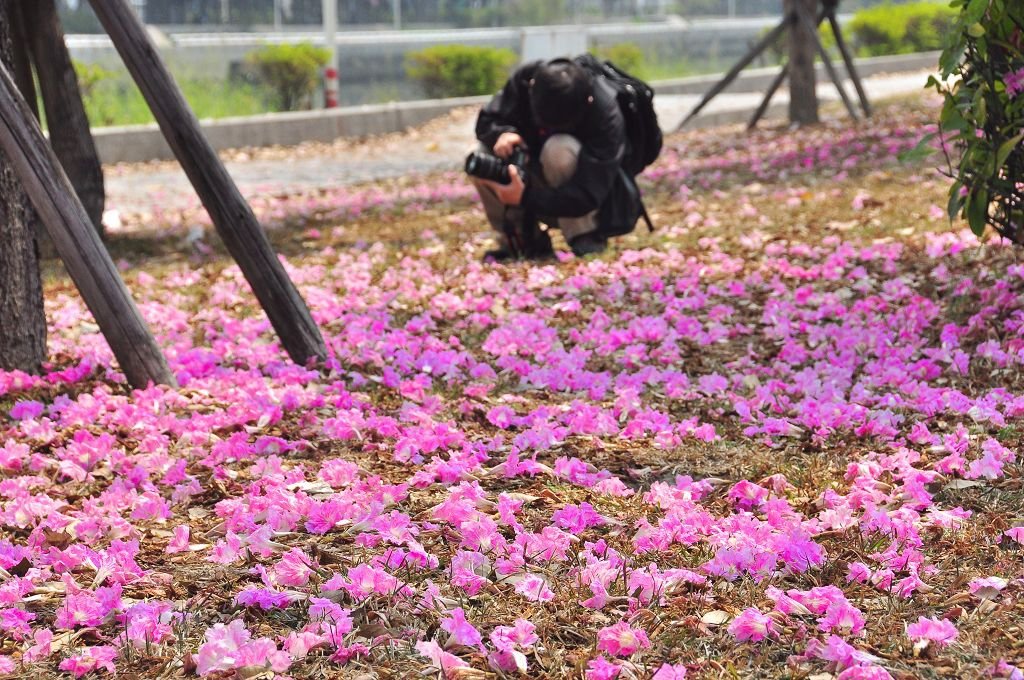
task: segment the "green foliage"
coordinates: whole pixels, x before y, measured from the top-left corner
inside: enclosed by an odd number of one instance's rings
[[[605,48],[600,48],[593,51],[598,58],[610,61],[620,68],[637,76],[644,67],[645,59],[644,54],[640,47],[633,43],[618,43]]]
[[[91,96],[101,82],[114,76],[114,73],[96,64],[88,64],[73,60],[72,64],[76,74],[80,91],[83,98]]]
[[[943,37],[947,35],[956,17],[956,12],[951,8],[933,1],[926,1],[900,5],[885,4],[858,11],[848,26],[859,54],[866,56],[909,53],[936,50],[942,47]]]
[[[1024,243],[1024,116],[1024,5],[1018,0],[954,0],[951,4],[959,13],[939,63],[943,81],[930,77],[929,84],[945,97],[939,125],[946,144],[951,144],[955,153],[950,159],[950,169],[955,181],[950,190],[948,209],[950,217],[963,216],[979,236],[988,224],[1015,243]]]
[[[255,86],[218,80],[185,78],[177,81],[191,108],[199,119],[254,115],[267,112],[267,92]],[[119,75],[108,72],[87,94],[83,89],[83,99],[90,124],[94,127],[151,123],[154,119],[140,91],[126,74]]]
[[[419,82],[430,97],[450,97],[480,95],[495,92],[503,85],[518,57],[511,50],[453,44],[430,47],[407,55],[406,70],[409,77]]]
[[[325,49],[316,47],[308,43],[268,45],[246,56],[246,63],[254,69],[260,81],[276,92],[279,106],[286,111],[295,110],[302,106],[308,108],[310,96],[319,84],[321,70],[328,62],[331,54]]]

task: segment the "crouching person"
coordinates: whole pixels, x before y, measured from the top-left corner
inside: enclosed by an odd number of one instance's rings
[[[549,61],[528,63],[516,70],[500,92],[480,111],[475,130],[481,146],[468,158],[466,168],[481,197],[486,216],[496,231],[497,248],[486,253],[484,258],[499,261],[520,257],[537,260],[553,257],[551,238],[539,223],[560,229],[573,252],[580,257],[604,251],[608,236],[631,232],[643,208],[634,183],[622,167],[628,149],[624,119],[612,86],[568,58]]]

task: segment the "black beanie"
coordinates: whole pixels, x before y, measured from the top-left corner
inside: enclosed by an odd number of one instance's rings
[[[530,100],[533,117],[538,126],[559,129],[569,128],[583,116],[591,99],[592,91],[592,80],[588,73],[576,63],[567,59],[556,59],[539,65],[530,83]]]

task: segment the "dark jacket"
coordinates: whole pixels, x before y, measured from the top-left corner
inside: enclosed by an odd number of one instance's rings
[[[529,182],[521,206],[537,215],[555,217],[578,217],[598,209],[607,202],[616,183],[621,182],[619,170],[626,150],[626,137],[624,120],[613,90],[600,78],[594,78],[594,98],[581,120],[570,130],[560,131],[573,135],[582,143],[576,172],[570,180],[558,188],[546,188]],[[551,132],[537,127],[531,114],[529,82],[541,61],[528,63],[516,70],[505,85],[480,112],[476,126],[476,137],[491,149],[503,132],[516,132],[523,137],[533,159],[539,158],[541,148]]]

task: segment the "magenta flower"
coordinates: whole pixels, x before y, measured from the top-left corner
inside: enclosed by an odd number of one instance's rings
[[[1024,67],[1014,71],[1010,71],[1004,74],[1003,80],[1006,87],[1006,92],[1011,99],[1015,98],[1022,92],[1024,92]]]
[[[190,527],[187,525],[178,525],[173,530],[173,535],[165,550],[166,553],[171,554],[188,550],[190,534]]]
[[[748,608],[742,612],[730,623],[728,630],[737,640],[742,641],[760,642],[766,638],[777,634],[774,621],[770,616],[763,614],[756,608]]]
[[[535,574],[527,574],[518,580],[514,588],[515,591],[530,601],[545,602],[551,601],[554,597],[554,593],[549,586],[545,579]]]
[[[489,637],[492,643],[499,648],[507,648],[516,644],[525,649],[531,648],[540,640],[535,631],[535,624],[523,619],[517,619],[512,627],[506,626],[497,626],[492,632]]]
[[[298,548],[292,548],[285,553],[273,569],[276,581],[279,585],[293,587],[305,586],[314,572],[310,567],[311,559],[305,552]]]
[[[854,665],[842,671],[836,676],[836,680],[893,680],[892,675],[881,666],[873,665]]]
[[[847,581],[861,583],[866,583],[871,577],[871,569],[863,563],[859,562],[851,562],[848,566],[848,570]]]
[[[416,643],[416,650],[422,655],[430,659],[433,665],[444,674],[445,677],[449,677],[451,672],[458,668],[468,667],[467,663],[458,657],[443,650],[437,642],[433,641],[420,641]]]
[[[605,518],[598,514],[590,503],[584,502],[578,505],[569,504],[552,514],[552,521],[560,527],[574,534],[578,534],[593,526],[600,526],[606,522]]]
[[[862,612],[844,599],[829,604],[824,617],[818,619],[820,629],[825,632],[833,632],[846,635],[858,635],[863,632],[865,624],[865,618]]]
[[[285,639],[282,644],[283,649],[294,659],[298,660],[307,656],[310,650],[328,644],[328,636],[311,631],[304,631],[298,632],[292,631]]]
[[[992,599],[1008,585],[1007,580],[1000,577],[992,576],[991,577],[979,578],[973,579],[969,584],[969,593],[983,599]]]
[[[1024,525],[1019,527],[1014,527],[1003,532],[1003,534],[1012,540],[1024,546]]]
[[[586,680],[615,680],[621,672],[621,665],[610,662],[602,655],[593,659],[588,662],[587,669],[584,676]]]
[[[33,640],[34,644],[24,651],[22,659],[26,663],[35,663],[47,659],[52,653],[52,642],[54,638],[54,634],[51,630],[42,628],[35,631]]]
[[[728,493],[729,498],[740,508],[748,510],[761,505],[767,498],[769,494],[768,490],[758,485],[746,480],[742,480],[733,486]]]
[[[290,664],[290,656],[285,652],[279,650],[274,642],[266,638],[252,639],[251,634],[240,619],[235,619],[227,625],[218,623],[206,631],[204,643],[200,646],[196,655],[197,671],[198,675],[206,675],[218,671],[223,671],[250,666],[268,668],[279,673],[287,670]]]
[[[44,405],[37,401],[18,401],[9,411],[10,417],[15,420],[23,420],[34,419],[41,415],[44,409]]]
[[[652,677],[652,680],[685,680],[687,676],[687,668],[682,664],[674,664],[664,663],[657,669]]]
[[[111,646],[85,647],[82,651],[63,660],[59,665],[59,669],[72,673],[77,679],[94,670],[103,669],[112,674],[115,672],[115,660],[117,656],[117,650]]]
[[[457,644],[473,647],[482,647],[482,637],[478,630],[466,620],[464,610],[460,607],[449,612],[450,616],[441,620],[441,628],[450,634]]]
[[[952,623],[946,619],[928,618],[921,616],[917,622],[907,626],[907,636],[914,642],[916,647],[923,647],[933,642],[940,646],[946,646],[954,641],[958,635],[958,631]]]
[[[651,644],[645,632],[641,629],[633,628],[623,620],[613,625],[602,628],[598,633],[597,649],[607,653],[612,656],[623,657],[630,656],[640,650],[649,648]]]
[[[290,603],[290,599],[287,593],[268,588],[253,586],[248,586],[236,594],[235,598],[235,602],[240,605],[246,607],[257,607],[264,610],[287,607]]]

